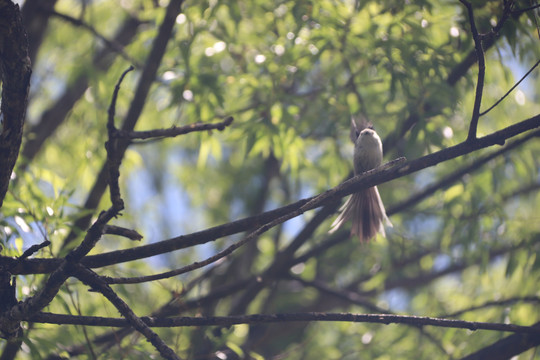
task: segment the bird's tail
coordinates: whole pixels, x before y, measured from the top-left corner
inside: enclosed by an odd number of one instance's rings
[[[351,235],[357,235],[361,242],[368,241],[375,236],[378,231],[384,237],[385,233],[383,222],[388,226],[392,226],[386,214],[385,209],[376,186],[351,195],[340,209],[340,214],[332,224],[330,234],[339,229],[344,222],[350,219],[352,222]]]

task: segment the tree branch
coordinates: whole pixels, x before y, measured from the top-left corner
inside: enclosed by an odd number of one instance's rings
[[[67,118],[74,105],[82,96],[88,88],[89,84],[89,73],[85,72],[78,76],[65,90],[55,103],[45,110],[42,114],[36,125],[29,128],[25,137],[25,144],[21,153],[25,164],[30,163],[42,148],[45,142],[60,126]],[[129,17],[119,28],[113,40],[123,46],[129,44],[133,39],[142,22],[134,18]],[[92,63],[95,69],[103,72],[109,68],[112,64],[114,59],[112,48],[106,47],[97,52],[93,58]]]
[[[486,359],[495,360],[505,360],[513,358],[513,356],[517,355],[529,349],[540,345],[540,334],[531,334],[523,333],[521,334],[514,334],[497,341],[491,345],[483,348],[474,353],[464,357],[460,360],[482,360]],[[540,330],[540,322],[532,326],[534,328]]]
[[[121,164],[121,154],[118,153],[118,142],[115,136],[117,132],[114,122],[117,98],[121,83],[128,72],[132,71],[135,67],[131,66],[126,70],[124,71],[116,84],[108,111],[108,119],[107,124],[108,136],[108,140],[105,144],[107,152],[107,164],[109,179],[109,187],[111,203],[117,213],[124,209],[124,203],[121,197],[119,183],[119,179],[120,175],[119,168]]]
[[[475,50],[478,63],[478,74],[475,95],[475,99],[472,114],[472,116],[469,127],[469,131],[467,141],[474,141],[477,136],[477,129],[484,84],[485,72],[485,64],[484,51],[482,47],[482,41],[480,36],[476,27],[473,10],[471,3],[465,0],[459,0],[467,8],[470,27],[475,46]]]
[[[159,129],[144,131],[124,131],[120,130],[115,136],[119,138],[138,139],[160,138],[173,137],[199,131],[208,131],[216,129],[216,130],[223,131],[227,127],[231,125],[233,121],[233,117],[230,116],[222,121],[214,123],[202,123],[200,122],[178,127],[176,126],[166,129]]]
[[[80,19],[75,18],[69,15],[60,13],[50,9],[50,15],[54,15],[58,18],[70,23],[76,26],[81,27],[87,30],[97,38],[101,40],[107,47],[111,49],[118,54],[127,61],[131,63],[136,64],[135,59],[131,58],[124,50],[124,46],[120,43],[115,40],[110,40],[101,34],[93,27]]]
[[[540,127],[540,114],[478,139],[473,143],[466,141],[456,145],[405,163],[399,166],[383,170],[375,169],[346,181],[336,187],[316,196],[309,197],[259,215],[235,221],[190,234],[142,246],[95,255],[87,256],[83,259],[82,264],[92,268],[101,267],[145,258],[213,241],[219,238],[258,227],[266,226],[264,231],[268,230],[267,225],[276,219],[282,217],[281,221],[274,224],[280,223],[291,217],[290,213],[301,213],[324,205],[362,189],[384,183],[435,165],[496,144],[503,145],[507,139],[536,128]],[[58,259],[29,259],[19,262],[7,257],[0,257],[0,265],[7,266],[13,274],[21,274],[51,272],[62,261]]]
[[[485,164],[501,155],[510,151],[523,144],[532,138],[540,136],[540,129],[528,133],[524,136],[509,143],[502,148],[477,159],[470,164],[447,175],[439,181],[427,186],[420,192],[408,198],[402,202],[394,205],[388,208],[387,213],[389,216],[393,214],[398,213],[430,196],[437,191],[448,187],[464,176],[480,169]]]
[[[136,316],[129,306],[106,284],[100,279],[98,275],[88,269],[78,266],[74,275],[83,282],[94,290],[98,291],[110,301],[126,319],[130,325],[146,337],[149,342],[157,349],[164,358],[168,359],[179,360],[180,358],[175,354],[173,350],[166,345],[157,334],[148,327],[146,323]]]
[[[136,91],[121,128],[122,131],[129,131],[133,130],[141,114],[152,84],[156,77],[157,72],[168,43],[171,38],[177,15],[180,13],[183,0],[171,0],[166,10],[166,13],[153,44],[152,48],[143,68]],[[100,171],[83,207],[95,211],[105,191],[107,178],[107,166],[105,163]],[[64,240],[63,248],[72,241],[77,238],[80,229],[86,229],[90,223],[92,217],[92,213],[77,220],[74,225],[72,230]],[[118,143],[118,156],[122,158],[130,142],[125,140]]]
[[[2,21],[0,25],[0,79],[2,83],[2,92],[0,122],[0,209],[7,192],[13,169],[17,160],[22,139],[24,120],[26,112],[31,73],[31,64],[28,55],[28,40],[22,22],[19,7],[8,0],[0,0],[0,17]]]
[[[540,304],[540,297],[536,296],[524,296],[520,297],[516,297],[507,299],[499,300],[487,301],[482,304],[474,306],[469,307],[461,310],[439,316],[440,317],[445,318],[452,317],[456,317],[468,312],[469,312],[496,306],[504,306],[511,305],[517,303],[525,303]]]
[[[206,317],[170,317],[166,318],[146,317],[139,318],[147,325],[153,327],[215,326],[228,326],[240,324],[253,324],[299,322],[309,322],[313,321],[330,322],[373,323],[386,324],[404,324],[416,326],[430,326],[474,330],[485,330],[511,332],[523,334],[532,334],[540,337],[540,328],[532,326],[525,326],[501,323],[479,322],[419,316],[414,316],[390,314],[363,314],[341,313],[290,313],[286,314],[264,314]],[[68,324],[74,325],[122,327],[129,326],[128,321],[124,319],[87,316],[83,317],[79,316],[40,313],[25,319],[26,321],[62,325]]]
[[[529,76],[536,67],[540,64],[540,60],[538,60],[521,79],[517,82],[499,99],[490,107],[486,110],[480,113],[479,116],[482,116],[486,114],[494,108],[508,96],[523,80]]]

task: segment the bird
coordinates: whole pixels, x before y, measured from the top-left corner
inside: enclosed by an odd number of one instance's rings
[[[357,236],[362,243],[367,242],[373,238],[379,233],[384,237],[386,236],[383,222],[388,226],[393,227],[386,214],[385,208],[380,196],[377,186],[369,187],[351,195],[339,210],[340,214],[331,225],[330,234],[336,231],[347,221],[352,220],[351,236]],[[375,168],[381,165],[383,156],[383,151],[381,139],[371,124],[364,122],[358,124],[358,120],[352,117],[351,124],[351,139],[354,143],[354,172],[355,176]]]

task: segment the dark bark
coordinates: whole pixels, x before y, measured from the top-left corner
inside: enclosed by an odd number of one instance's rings
[[[18,5],[14,5],[11,1],[3,0],[0,3],[0,19],[4,20],[0,24],[0,73],[2,80],[1,131],[0,129],[0,207],[2,206],[8,187],[13,169],[18,157],[23,131],[24,121],[27,105],[31,71],[31,64],[28,55],[28,44]]]

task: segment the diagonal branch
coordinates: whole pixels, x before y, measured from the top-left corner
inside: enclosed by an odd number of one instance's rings
[[[195,233],[151,244],[125,250],[121,250],[93,256],[88,256],[85,260],[85,265],[92,267],[106,266],[115,263],[144,258],[212,241],[218,238],[259,226],[261,231],[266,231],[269,223],[279,224],[291,218],[290,214],[294,213],[299,215],[304,212],[324,205],[362,189],[380,184],[407,175],[448,160],[456,158],[473,151],[497,144],[504,144],[505,140],[528,130],[540,127],[540,114],[529,119],[478,139],[474,143],[464,142],[389,169],[375,169],[346,181],[336,187],[316,196],[300,200],[286,206],[255,217],[241,220]],[[276,218],[282,217],[280,221],[274,222]],[[262,218],[265,222],[259,225]]]
[[[275,220],[301,208],[305,211],[324,205],[367,187],[378,185],[464,155],[474,151],[498,144],[502,145],[508,139],[525,132],[540,127],[540,114],[478,139],[473,143],[466,141],[453,146],[405,163],[390,169],[381,170],[376,169],[348,180],[336,187],[318,196],[312,196],[258,215],[235,221],[190,234],[184,235],[154,243],[128,249],[113,251],[97,255],[86,256],[82,261],[84,265],[93,268],[101,267],[145,258],[185,248],[210,242],[222,237],[263,226]],[[7,257],[0,257],[0,264],[9,268],[12,274],[44,273],[51,272],[61,263],[61,259],[28,259],[19,262]],[[317,201],[311,202],[317,197]]]
[[[130,325],[146,337],[149,342],[157,349],[164,358],[169,359],[180,359],[171,348],[169,348],[157,334],[149,328],[147,324],[138,317],[135,314],[131,309],[110,287],[101,280],[99,276],[90,270],[80,266],[78,266],[75,275],[76,277],[94,290],[98,291],[110,301],[126,319]]]
[[[106,46],[122,56],[126,60],[132,63],[136,63],[134,59],[129,56],[125,51],[123,45],[115,40],[111,40],[106,37],[98,32],[94,27],[81,20],[66,14],[60,13],[54,10],[50,10],[48,15],[53,15],[59,18],[76,26],[81,27],[87,30],[97,38],[101,40]]]
[[[388,208],[387,213],[389,216],[402,211],[407,208],[414,205],[427,198],[437,191],[448,187],[464,176],[480,169],[485,164],[491,160],[501,155],[510,151],[523,144],[532,138],[540,136],[540,130],[535,130],[518,139],[510,142],[502,148],[489,154],[477,159],[469,165],[459,169],[447,175],[442,179],[426,187],[420,192],[408,198],[402,202],[394,205]]]
[[[524,79],[528,77],[537,66],[540,65],[540,60],[538,60],[524,76],[518,81],[498,100],[490,107],[486,110],[480,113],[479,116],[482,116],[486,114],[494,108],[508,96]]]
[[[487,301],[482,304],[473,306],[450,313],[439,316],[445,318],[450,317],[456,317],[468,312],[484,309],[489,307],[502,306],[506,306],[511,305],[517,303],[525,303],[540,304],[540,297],[536,296],[518,296],[520,297],[515,297],[507,299],[499,300]]]
[[[25,137],[25,144],[21,152],[25,164],[30,163],[42,149],[46,141],[68,118],[68,114],[73,108],[75,104],[83,95],[89,86],[90,80],[90,75],[87,71],[77,77],[65,90],[60,96],[57,101],[43,112],[35,125],[29,128]],[[130,16],[118,29],[113,41],[124,47],[131,42],[136,34],[142,22]],[[104,72],[111,67],[115,58],[113,50],[107,46],[97,51],[93,57],[92,64],[93,68],[101,72]]]
[[[497,341],[491,345],[483,348],[474,353],[462,358],[462,360],[482,360],[486,359],[495,360],[506,360],[527,350],[540,345],[540,335],[536,334],[529,334],[524,333],[520,334],[513,334],[507,337]],[[535,328],[540,330],[540,322],[532,326]]]

